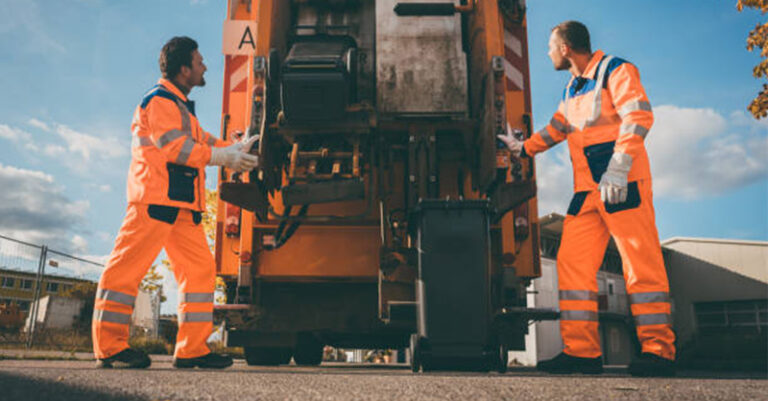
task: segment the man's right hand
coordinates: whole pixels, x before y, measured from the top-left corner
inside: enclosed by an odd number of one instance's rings
[[[252,170],[257,167],[259,161],[258,156],[254,155],[248,153],[255,142],[260,137],[256,135],[242,142],[238,142],[229,146],[221,148],[212,148],[211,158],[208,165],[220,165],[234,170],[237,172],[247,172]]]
[[[517,138],[515,132],[508,123],[506,135],[496,135],[502,141],[503,141],[512,153],[513,156],[517,158],[521,155],[523,147],[524,141]]]

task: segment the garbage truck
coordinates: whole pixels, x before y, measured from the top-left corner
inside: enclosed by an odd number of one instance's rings
[[[215,307],[216,320],[224,322],[227,346],[241,346],[250,365],[320,364],[324,346],[375,349],[409,349],[412,370],[506,370],[508,350],[524,350],[524,337],[531,321],[554,318],[554,312],[526,307],[526,287],[541,274],[534,160],[512,157],[496,137],[510,129],[521,138],[530,137],[532,128],[525,0],[465,0],[443,1],[379,0],[230,0],[224,25],[225,65],[221,135],[225,139],[258,135],[259,168],[245,174],[219,168],[215,248],[217,273],[226,283],[226,303]]]

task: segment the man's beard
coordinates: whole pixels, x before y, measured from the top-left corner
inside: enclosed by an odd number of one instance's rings
[[[197,86],[202,87],[204,87],[206,83],[204,77],[201,77],[199,82]]]
[[[557,65],[555,65],[555,70],[557,71],[561,71],[568,70],[571,68],[571,64],[569,60],[565,58],[563,58],[561,62]]]

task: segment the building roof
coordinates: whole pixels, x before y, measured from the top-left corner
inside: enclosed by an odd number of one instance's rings
[[[683,237],[673,237],[668,239],[661,242],[661,245],[664,246],[675,244],[675,243],[686,242],[722,244],[744,245],[751,246],[759,246],[768,247],[768,241],[743,240],[729,239],[707,238]]]
[[[62,280],[72,282],[94,282],[94,281],[83,278],[70,277],[66,276],[56,275],[46,273],[44,276],[46,280],[53,279]],[[24,276],[29,277],[33,279],[36,278],[36,272],[32,272],[23,270],[10,269],[6,268],[0,268],[0,274],[6,273],[11,273],[18,276]]]
[[[667,253],[672,252],[681,254],[731,271],[758,281],[768,283],[768,242],[760,241],[674,237],[661,243]]]

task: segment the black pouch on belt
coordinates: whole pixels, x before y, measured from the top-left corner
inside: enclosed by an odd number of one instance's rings
[[[614,151],[615,142],[613,141],[588,146],[584,148],[584,153],[593,179],[595,183],[599,183],[602,176],[606,171]]]
[[[168,187],[168,196],[171,200],[187,202],[191,203],[195,201],[195,181],[198,175],[198,170],[192,167],[171,163],[167,163],[168,176],[169,180]]]

